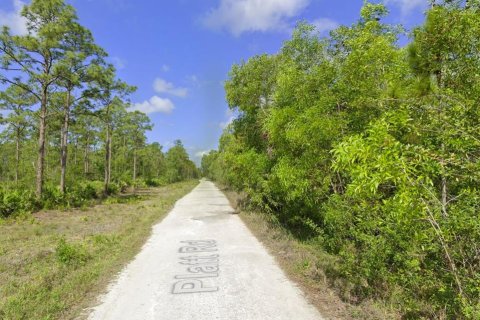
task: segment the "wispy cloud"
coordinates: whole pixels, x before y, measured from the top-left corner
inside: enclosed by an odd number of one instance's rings
[[[161,78],[157,78],[154,82],[153,87],[156,93],[165,93],[180,97],[186,97],[188,94],[188,89],[186,88],[177,87],[171,83]]]
[[[311,23],[316,27],[316,30],[321,34],[323,34],[327,32],[335,29],[339,27],[339,23],[331,19],[327,18],[320,18],[315,20]]]
[[[173,111],[175,107],[173,103],[170,99],[161,98],[157,96],[153,96],[148,100],[141,103],[137,103],[132,106],[128,111],[140,111],[146,114],[159,113],[163,113],[168,114]]]
[[[416,9],[422,9],[427,8],[428,4],[428,0],[385,0],[385,3],[394,5],[400,8],[402,16],[406,16]]]
[[[211,29],[218,30],[226,30],[236,36],[238,36],[245,32],[261,31],[261,32],[281,30],[288,30],[289,20],[298,15],[308,6],[310,0],[220,0],[219,6],[211,10],[203,17],[202,21],[205,26]]]
[[[208,154],[211,150],[202,150],[204,151],[199,151],[195,153],[195,157],[197,158],[201,158],[200,159],[204,156]]]
[[[197,76],[195,75],[189,75],[188,77],[187,75],[187,80],[193,83],[197,83],[199,80]]]
[[[13,34],[18,35],[23,35],[28,33],[26,23],[26,19],[23,17],[21,15],[22,8],[27,4],[19,0],[13,0],[13,11],[6,11],[0,9],[0,26],[8,26]]]
[[[232,110],[228,109],[227,110],[225,113],[226,118],[227,116],[227,120],[223,122],[220,122],[219,125],[220,128],[223,129],[227,128],[235,119],[236,117],[235,113]]]
[[[114,65],[115,66],[117,70],[121,70],[125,69],[127,64],[126,60],[123,59],[115,56],[110,58],[112,59],[111,60]]]
[[[163,72],[167,72],[170,71],[170,66],[165,64],[161,66],[161,68]]]

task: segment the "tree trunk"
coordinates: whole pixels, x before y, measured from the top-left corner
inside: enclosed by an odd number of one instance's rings
[[[43,192],[44,174],[45,150],[46,126],[47,102],[48,87],[44,85],[42,92],[40,111],[39,131],[38,146],[38,155],[36,173],[36,194],[37,198],[41,198]]]
[[[110,134],[110,126],[108,125],[107,124],[106,133],[105,155],[105,166],[104,187],[104,193],[108,195],[108,188],[110,181],[111,158],[111,148],[110,143],[111,145]]]
[[[71,90],[68,90],[67,93],[66,102],[64,110],[64,116],[62,129],[61,134],[61,167],[60,188],[61,192],[65,194],[66,186],[66,173],[67,163],[68,141],[68,133],[69,121],[71,97]]]
[[[20,128],[17,127],[16,130],[16,152],[15,156],[16,160],[15,169],[15,184],[18,184],[19,176],[19,171],[20,153]]]
[[[73,155],[74,167],[77,168],[78,166],[78,161],[77,157],[78,151],[78,136],[74,136],[74,147],[73,151],[74,157]]]
[[[442,176],[442,200],[441,198],[442,204],[442,215],[445,219],[448,215],[447,206],[448,205],[447,194],[447,182],[445,176]]]
[[[85,141],[84,159],[84,173],[87,178],[89,171],[89,138],[87,134],[86,143]]]
[[[134,186],[135,186],[137,171],[136,172],[137,166],[137,155],[136,150],[134,147],[133,154],[133,180]]]
[[[109,155],[108,160],[108,182],[110,185],[111,180],[112,164],[112,133],[111,131],[109,135],[108,152]]]

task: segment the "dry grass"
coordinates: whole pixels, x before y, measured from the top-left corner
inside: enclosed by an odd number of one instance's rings
[[[81,210],[61,211],[46,211],[38,213],[24,221],[0,221],[0,319],[33,319],[37,320],[58,319],[73,319],[79,316],[85,308],[93,304],[98,294],[104,291],[108,283],[139,250],[150,234],[152,225],[164,217],[176,201],[191,190],[198,182],[188,181],[159,188],[144,190],[132,195],[109,199],[105,204]]]
[[[353,300],[349,295],[349,284],[343,281],[335,275],[338,263],[338,258],[323,251],[319,244],[314,242],[302,242],[295,238],[273,218],[265,213],[245,211],[241,209],[241,205],[244,201],[242,195],[224,189],[223,191],[229,199],[232,205],[249,228],[276,259],[291,280],[297,283],[308,299],[320,312],[325,318],[334,320],[339,319],[349,320],[353,319],[376,320],[386,319],[390,320],[399,319],[399,316],[384,303],[380,301],[363,301],[359,304],[347,303]]]

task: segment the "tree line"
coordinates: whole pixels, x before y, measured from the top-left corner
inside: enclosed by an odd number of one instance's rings
[[[326,38],[319,37],[313,26],[301,22],[277,54],[256,56],[232,67],[225,87],[228,105],[239,115],[221,136],[218,151],[213,151],[202,159],[202,170],[205,175],[247,195],[249,205],[270,214],[300,239],[316,244],[338,258],[339,270],[337,276],[348,281],[347,297],[356,302],[372,298],[388,299],[405,319],[478,319],[480,315],[480,121],[480,1],[432,1],[423,24],[412,31],[408,45],[398,45],[405,32],[402,26],[385,23],[387,8],[380,4],[364,3],[359,21],[352,25],[339,27]]]
[[[61,200],[76,192],[81,194],[80,198],[87,197],[90,189],[96,189],[95,194],[109,194],[127,186],[149,183],[155,185],[191,178],[197,174],[195,165],[190,160],[180,140],[165,155],[158,143],[147,144],[145,133],[154,127],[148,116],[138,111],[130,112],[129,96],[136,88],[119,79],[113,65],[108,62],[108,53],[95,43],[92,33],[80,24],[74,8],[61,0],[32,0],[30,4],[24,6],[21,14],[26,20],[28,33],[24,35],[12,35],[8,27],[3,25],[0,35],[0,102],[2,130],[0,134],[0,215],[8,215],[21,209],[21,198],[33,199],[24,201],[24,208],[38,206],[45,198],[54,195]],[[29,197],[33,188],[36,197]]]

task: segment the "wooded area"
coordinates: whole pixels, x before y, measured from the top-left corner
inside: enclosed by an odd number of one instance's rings
[[[21,14],[27,21],[28,35],[12,35],[8,27],[3,26],[0,36],[0,104],[2,129],[0,135],[0,217],[29,212],[45,207],[80,206],[88,200],[119,192],[129,186],[151,185],[156,186],[192,178],[197,175],[197,170],[180,141],[176,141],[173,147],[165,154],[158,143],[147,143],[145,133],[153,127],[148,116],[138,111],[130,112],[129,95],[137,89],[117,78],[115,67],[108,63],[108,53],[96,44],[90,31],[79,24],[74,8],[61,0],[35,0],[25,6]]]
[[[480,1],[433,1],[424,23],[411,33],[409,45],[405,45],[404,27],[385,23],[386,6],[365,2],[359,21],[351,26],[342,26],[332,32],[328,38],[320,38],[312,25],[299,23],[290,41],[286,41],[278,54],[256,56],[233,67],[225,86],[228,104],[238,116],[221,136],[219,148],[202,158],[202,169],[205,175],[247,195],[250,208],[268,212],[300,239],[320,245],[322,249],[338,257],[341,277],[350,284],[344,297],[354,303],[371,298],[388,300],[407,319],[480,319],[480,313],[480,129]]]

